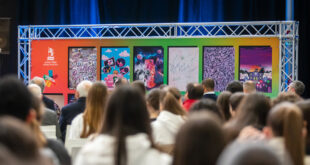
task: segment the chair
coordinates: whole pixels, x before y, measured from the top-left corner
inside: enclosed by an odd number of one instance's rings
[[[55,139],[55,140],[57,139],[56,134],[56,125],[50,125],[46,126],[40,126],[40,128],[44,135],[49,139]]]
[[[73,163],[78,153],[83,146],[87,141],[87,139],[67,139],[65,143],[65,147],[67,150],[72,159],[72,161]]]
[[[69,136],[68,137],[69,134],[71,129],[71,125],[67,125],[66,129],[66,133],[65,142],[67,141]]]

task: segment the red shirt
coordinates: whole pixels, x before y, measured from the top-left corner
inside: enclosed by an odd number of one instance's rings
[[[195,99],[187,99],[189,100],[185,100],[183,103],[183,106],[186,111],[188,112],[192,105],[193,104],[198,100]]]

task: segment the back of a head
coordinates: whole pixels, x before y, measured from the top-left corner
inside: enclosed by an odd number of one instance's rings
[[[41,88],[36,84],[29,84],[27,87],[32,94],[36,97],[41,98],[42,94],[41,92]]]
[[[40,161],[41,157],[39,151],[39,147],[35,137],[31,131],[25,124],[18,120],[10,117],[1,117],[0,120],[0,144],[1,144],[7,148],[15,157],[27,164],[27,163],[31,164],[33,164],[28,162],[36,162]]]
[[[243,92],[243,86],[241,82],[236,80],[235,80],[233,81],[232,81],[227,85],[226,90],[232,92],[230,93]]]
[[[261,93],[253,93],[245,96],[245,98],[243,99],[238,107],[237,113],[235,118],[234,119],[236,122],[238,126],[237,127],[241,129],[246,126],[251,125],[258,129],[262,129],[266,124],[266,119],[271,107],[269,98],[268,98],[264,95]]]
[[[43,78],[36,76],[34,78],[30,80],[30,84],[34,84],[38,85],[41,89],[41,92],[42,94],[45,88],[45,80]]]
[[[289,88],[293,88],[295,93],[300,96],[304,93],[305,89],[305,84],[302,82],[298,80],[294,81],[289,85]]]
[[[194,113],[200,111],[210,111],[217,115],[221,120],[224,120],[224,117],[222,113],[219,109],[215,101],[210,99],[202,99],[194,103],[191,107],[189,111],[190,113]]]
[[[209,78],[206,79],[202,81],[203,88],[211,90],[214,90],[215,86],[215,83],[213,79]]]
[[[283,92],[279,94],[276,98],[272,100],[272,106],[274,106],[283,102],[288,102],[295,103],[302,100],[302,98],[298,95],[296,93],[290,92]]]
[[[12,76],[7,76],[9,77],[3,77],[0,81],[0,96],[2,96],[0,100],[0,116],[5,115],[13,116],[22,120],[25,121],[30,111],[31,107],[32,99],[32,95],[26,87],[21,81],[16,78]]]
[[[217,165],[291,165],[290,161],[282,162],[280,157],[271,148],[265,144],[261,142],[257,142],[247,141],[241,143],[237,142],[233,143],[224,150],[219,159],[217,163]]]
[[[271,127],[273,135],[276,137],[283,137],[284,139],[285,146],[294,164],[303,164],[304,149],[303,142],[302,130],[303,126],[303,119],[301,110],[295,104],[288,102],[283,102],[273,107],[268,116],[268,120],[267,121],[269,126]]]
[[[309,146],[310,140],[309,142],[310,136],[310,99],[306,99],[308,100],[303,100],[296,103],[296,104],[301,110],[303,114],[303,120],[307,122],[307,140],[308,138],[307,142]]]
[[[226,121],[230,119],[231,117],[231,115],[229,109],[229,101],[231,94],[232,96],[231,92],[227,91],[225,91],[221,93],[217,99],[217,104],[221,111],[224,115]]]
[[[186,88],[186,90],[188,94],[188,98],[191,99],[201,99],[203,95],[204,91],[203,86],[199,84],[189,83]]]
[[[82,81],[78,84],[76,89],[79,95],[79,97],[87,97],[89,89],[91,88],[92,84],[92,82],[87,80],[84,80]]]
[[[114,84],[114,87],[117,88],[124,85],[128,85],[128,80],[126,78],[120,77],[118,78],[117,78]]]
[[[181,99],[181,95],[178,89],[173,87],[167,87],[165,91],[164,89],[162,93],[161,91],[160,99],[160,103],[162,107],[162,110],[168,111],[174,114],[179,115],[185,115],[185,112],[179,101]]]
[[[159,111],[160,107],[160,96],[162,91],[159,89],[155,89],[157,88],[153,89],[146,95],[146,102],[155,110]]]
[[[196,112],[190,116],[188,121],[181,127],[176,137],[176,140],[173,165],[198,165],[202,164],[207,165],[214,165],[218,158],[225,145],[224,141],[223,132],[219,118],[214,114],[210,112]]]
[[[237,111],[236,110],[243,98],[244,98],[245,94],[241,92],[237,92],[233,94],[232,94],[229,100],[229,103],[232,108],[233,111]]]
[[[132,81],[131,86],[136,88],[140,91],[143,96],[146,94],[146,88],[144,84],[145,83],[139,80],[137,80],[133,82]]]
[[[243,89],[244,93],[252,93],[256,92],[256,84],[252,81],[247,81],[243,83]]]

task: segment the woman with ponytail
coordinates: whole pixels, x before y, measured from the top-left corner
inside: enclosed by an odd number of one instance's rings
[[[271,110],[268,116],[267,121],[267,127],[264,128],[264,132],[267,138],[269,138],[269,144],[276,149],[277,153],[283,158],[285,158],[287,153],[289,155],[294,165],[302,165],[304,164],[303,160],[304,156],[304,140],[302,135],[303,123],[303,119],[301,110],[297,106],[293,104],[288,102],[284,102],[277,105]],[[286,159],[282,161],[287,161]]]
[[[167,165],[171,163],[171,157],[156,150],[155,146],[153,142],[149,115],[147,109],[145,100],[140,91],[135,88],[131,88],[130,86],[122,86],[115,89],[108,101],[101,130],[101,134],[97,136],[94,140],[84,145],[84,146],[79,153],[76,159],[76,165],[151,165]]]
[[[165,151],[169,153],[171,153],[173,149],[173,146],[175,142],[175,137],[180,127],[184,124],[186,115],[186,113],[183,109],[182,105],[181,96],[180,92],[175,88],[170,87],[163,91],[162,91],[160,99],[160,113],[156,120],[152,123],[154,138],[155,143],[161,147]]]

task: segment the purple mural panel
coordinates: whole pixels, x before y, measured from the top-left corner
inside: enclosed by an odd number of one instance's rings
[[[251,80],[255,82],[257,91],[269,93],[273,92],[272,91],[272,48],[269,46],[241,46],[243,47],[239,47],[239,49],[240,57],[239,55],[240,61],[239,80],[244,82],[245,81]]]
[[[230,81],[234,80],[235,62],[235,51],[234,47],[230,46],[226,46],[221,47],[204,47],[203,58],[203,79],[210,78],[214,79],[215,83],[215,91],[219,92],[224,91],[227,85]]]

